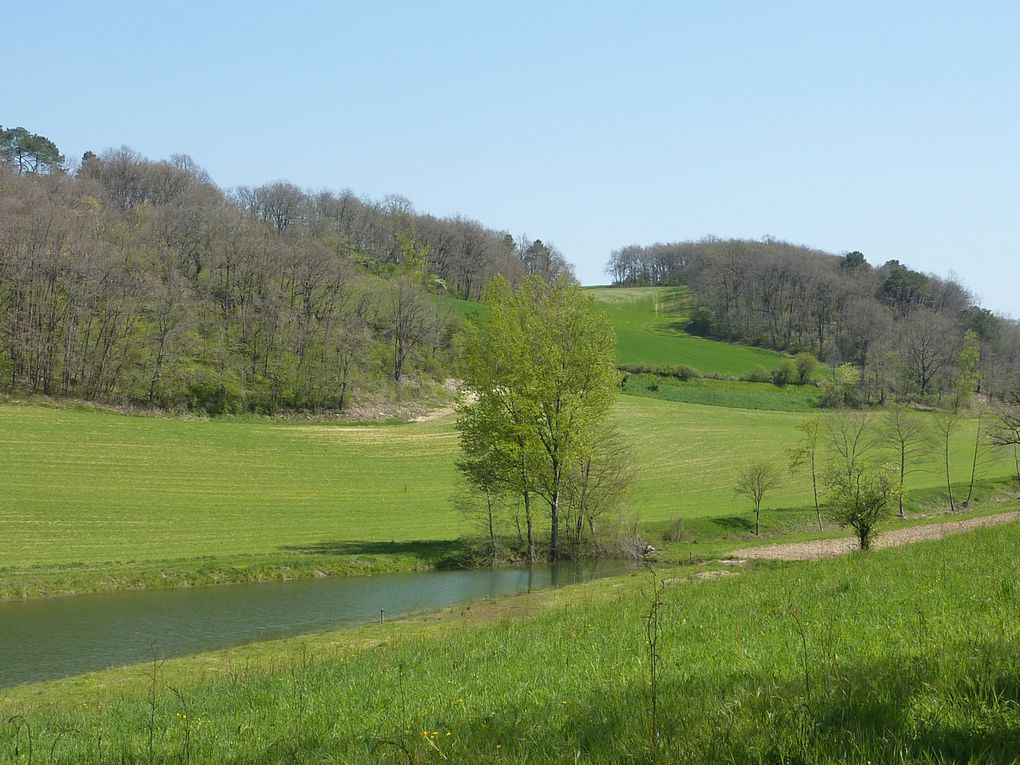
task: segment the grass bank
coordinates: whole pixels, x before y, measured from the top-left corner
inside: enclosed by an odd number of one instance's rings
[[[143,762],[245,763],[308,762],[499,762],[560,763],[679,762],[1014,763],[1020,738],[1020,586],[1020,527],[1013,525],[905,547],[814,562],[757,565],[732,576],[686,577],[660,571],[657,581],[667,580],[653,612],[652,579],[639,575],[481,606],[477,615],[448,612],[440,617],[254,647],[261,654],[221,654],[17,689],[0,694],[0,713],[15,720],[0,732],[0,757],[24,761],[29,724],[35,747],[56,763]]]

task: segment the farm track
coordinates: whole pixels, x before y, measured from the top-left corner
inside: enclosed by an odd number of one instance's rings
[[[924,540],[939,539],[976,528],[1020,521],[1020,510],[959,521],[951,521],[885,532],[876,537],[873,545],[875,549],[898,546]],[[840,538],[794,543],[783,543],[736,550],[731,553],[730,558],[796,561],[834,557],[859,549],[855,538]]]

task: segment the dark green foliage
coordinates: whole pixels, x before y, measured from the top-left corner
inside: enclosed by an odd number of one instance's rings
[[[13,165],[19,173],[29,173],[46,172],[62,168],[65,159],[51,139],[30,132],[22,127],[4,129],[0,125],[0,159]]]
[[[911,308],[926,305],[930,299],[933,289],[932,280],[926,275],[903,266],[899,261],[894,260],[886,263],[882,268],[884,278],[879,287],[879,295],[881,300],[901,314],[906,315]]]
[[[707,337],[713,335],[715,328],[715,319],[712,311],[710,307],[702,305],[697,305],[692,312],[690,320],[687,325],[686,330],[691,334]]]

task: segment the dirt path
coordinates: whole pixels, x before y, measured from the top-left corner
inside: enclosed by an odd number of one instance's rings
[[[873,544],[874,548],[892,547],[924,540],[937,539],[976,528],[1020,521],[1020,510],[959,521],[951,521],[890,531],[879,534]],[[838,538],[796,543],[784,543],[732,551],[730,557],[739,559],[806,560],[837,556],[858,548],[858,544],[855,538]]]
[[[452,415],[456,412],[456,405],[451,405],[432,410],[409,420],[416,423],[428,422]],[[445,383],[448,390],[452,392],[459,393],[461,400],[467,403],[472,403],[477,399],[477,395],[471,391],[463,390],[461,381],[450,379]]]

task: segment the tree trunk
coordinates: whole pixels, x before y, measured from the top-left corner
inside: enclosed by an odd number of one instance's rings
[[[1015,468],[1016,472],[1016,476],[1018,484],[1018,488],[1020,488],[1020,449],[1017,444],[1013,445]]]
[[[822,524],[820,510],[820,506],[818,494],[816,463],[816,457],[814,448],[811,449],[811,461],[812,481],[814,501],[816,511],[816,515],[819,531],[822,531]]]
[[[900,455],[901,459],[900,466],[900,490],[898,500],[899,511],[898,516],[901,520],[905,518],[903,493],[905,478],[906,450],[906,443],[902,441],[900,443]]]
[[[971,502],[976,478],[976,472],[978,461],[980,446],[980,442],[982,431],[983,412],[979,412],[977,427],[977,431],[975,439],[972,463],[972,468],[967,498],[964,503],[965,508]]]
[[[955,502],[952,488],[950,472],[950,447],[949,436],[947,432],[944,452],[945,460],[945,467],[947,482],[947,486],[949,497],[951,511],[956,512]]]
[[[527,542],[529,558],[529,563],[535,563],[536,561],[533,527],[533,521],[530,502],[530,494],[529,490],[525,488],[523,492],[527,537]]]

